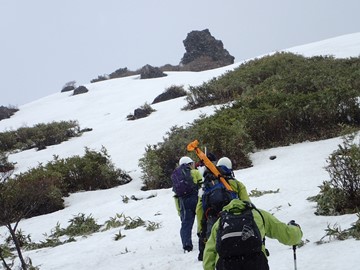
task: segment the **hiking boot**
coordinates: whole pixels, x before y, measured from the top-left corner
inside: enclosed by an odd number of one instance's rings
[[[185,246],[184,249],[184,253],[189,252],[193,250],[193,247],[191,246]]]

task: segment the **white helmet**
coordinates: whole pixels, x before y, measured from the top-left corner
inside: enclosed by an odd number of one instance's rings
[[[182,156],[184,157],[181,157],[179,161],[179,165],[192,163],[194,162],[191,158],[187,156]]]
[[[223,157],[219,159],[217,163],[217,166],[224,166],[231,170],[232,170],[232,164],[231,160],[227,157]]]

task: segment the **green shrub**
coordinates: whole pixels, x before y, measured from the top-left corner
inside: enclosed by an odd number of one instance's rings
[[[144,156],[139,161],[139,166],[142,171],[142,178],[144,185],[143,190],[167,188],[171,186],[171,181],[170,176],[172,172],[177,165],[177,163],[180,157],[187,154],[186,148],[187,144],[196,138],[190,134],[191,131],[182,127],[173,126],[166,135],[169,136],[164,138],[164,142],[159,143],[156,145],[149,145],[146,147]]]
[[[187,154],[185,145],[197,138],[202,147],[206,147],[218,157],[227,156],[232,160],[235,169],[251,166],[248,154],[254,150],[287,145],[309,140],[311,141],[339,136],[345,132],[358,129],[360,125],[360,108],[359,104],[360,88],[360,58],[338,59],[326,56],[308,58],[290,53],[279,53],[250,61],[233,70],[196,87],[190,87],[190,92],[187,96],[187,109],[192,109],[212,104],[221,104],[232,102],[222,107],[209,117],[204,116],[185,127],[171,129],[163,143],[147,146],[144,156],[139,163],[143,173],[144,188],[152,189],[157,188],[171,187],[170,176],[180,156]]]
[[[64,159],[60,159],[55,156],[53,161],[49,162],[43,169],[59,173],[62,177],[63,184],[62,186],[63,194],[66,195],[69,193],[82,190],[89,191],[89,190],[106,189],[110,188],[130,182],[132,179],[127,173],[120,169],[116,169],[109,156],[106,149],[103,147],[100,152],[98,152],[85,148],[85,153],[84,157],[76,156]]]
[[[69,220],[70,224],[66,227],[68,228],[58,230],[56,234],[54,234],[58,237],[65,235],[75,237],[75,236],[79,236],[88,235],[93,233],[98,232],[101,226],[97,224],[95,219],[90,215],[86,217],[84,213],[81,213]]]
[[[6,259],[6,258],[10,258],[14,256],[12,252],[10,247],[8,245],[4,244],[0,244],[0,257]]]
[[[344,193],[341,189],[337,188],[333,188],[328,181],[324,181],[322,185],[319,186],[320,190],[319,194],[315,196],[309,198],[309,200],[317,203],[315,215],[338,215],[343,213],[344,205],[346,201],[346,198]]]
[[[36,125],[32,127],[23,127],[19,128],[15,131],[8,131],[0,133],[0,151],[12,151],[17,149],[21,150],[25,150],[33,148],[37,148],[39,150],[46,148],[48,146],[58,144],[69,139],[69,138],[79,136],[81,133],[79,125],[76,121],[62,121],[58,122],[53,122],[46,124],[41,123]]]
[[[145,221],[140,218],[141,217],[137,217],[133,218],[129,217],[128,216],[127,221],[124,228],[126,230],[134,229],[138,227],[144,226],[145,225]]]
[[[5,153],[0,151],[0,182],[2,181],[6,181],[12,174],[15,168],[15,165],[16,163],[9,162],[8,159],[8,155]]]
[[[155,231],[155,230],[160,228],[161,227],[161,223],[150,221],[148,221],[148,223],[146,227],[146,230],[149,231]]]
[[[19,111],[19,109],[13,106],[7,106],[9,107],[1,106],[0,107],[0,121],[4,119],[9,118],[13,115],[18,111]]]
[[[121,232],[121,230],[118,230],[120,231],[116,234],[115,235],[114,240],[117,241],[121,240],[123,238],[127,236],[125,234],[124,236]]]
[[[0,193],[1,200],[0,205],[0,223],[3,225],[9,222],[14,222],[22,218],[27,218],[56,211],[63,208],[63,201],[61,192],[58,186],[61,185],[61,176],[53,172],[46,172],[38,168],[30,170],[30,172],[21,174],[14,179],[9,178],[2,186]]]
[[[345,207],[351,209],[360,208],[360,143],[354,143],[354,136],[348,136],[344,137],[343,144],[338,146],[340,147],[337,150],[331,154],[328,160],[327,160],[329,164],[326,169],[330,176],[330,182],[331,186],[335,189],[339,189],[343,191],[346,199],[345,203]]]
[[[322,237],[319,241],[315,242],[318,244],[322,244],[326,243],[325,238],[329,239],[328,243],[329,242],[333,239],[340,240],[344,240],[348,239],[352,237],[357,240],[360,240],[360,215],[359,213],[357,214],[358,220],[354,223],[353,223],[351,227],[347,229],[343,230],[341,229],[339,225],[335,224],[332,228],[329,224],[325,230],[326,231],[326,235]]]
[[[330,176],[330,181],[324,181],[322,186],[320,186],[320,193],[311,199],[317,202],[317,214],[322,215],[333,215],[358,212],[360,208],[360,144],[354,143],[354,135],[350,135],[343,138],[343,144],[338,146],[340,147],[331,154],[327,161],[328,165],[326,169]]]
[[[254,145],[252,140],[245,128],[245,123],[236,110],[228,110],[225,106],[222,109],[218,110],[216,114],[209,117],[202,117],[194,122],[189,129],[193,137],[187,144],[197,138],[200,143],[200,149],[205,150],[205,147],[210,152],[214,154],[219,158],[226,156],[232,159],[233,169],[245,168],[251,166],[251,162],[248,155],[254,148]]]
[[[104,225],[106,227],[102,230],[104,231],[108,230],[112,228],[117,228],[123,225],[122,219],[125,219],[125,215],[123,214],[119,214],[117,213],[115,217],[110,217],[110,219],[106,221]]]
[[[180,157],[186,155],[191,156],[195,161],[199,158],[193,153],[187,152],[186,148],[188,144],[196,139],[200,142],[199,148],[205,151],[205,148],[214,154],[218,157],[227,156],[233,161],[233,168],[242,168],[250,166],[251,162],[247,153],[249,153],[254,146],[248,136],[244,131],[241,119],[236,117],[236,114],[232,114],[231,110],[226,114],[218,114],[212,117],[208,117],[202,116],[187,128],[175,126],[171,128],[163,142],[153,145],[148,145],[144,157],[140,159],[139,166],[142,170],[142,178],[144,185],[143,189],[151,189],[168,188],[172,185],[170,176],[177,164]]]
[[[237,68],[207,82],[197,87],[190,87],[190,92],[187,99],[188,103],[187,108],[196,108],[212,104],[220,104],[232,101],[244,95],[255,95],[266,90],[271,90],[284,92],[290,94],[307,93],[321,91],[328,89],[359,89],[360,80],[359,76],[360,58],[341,59],[337,59],[327,56],[319,56],[308,58],[290,53],[286,52],[282,52],[249,61],[241,65]]]
[[[60,159],[55,156],[53,161],[29,170],[16,176],[12,179],[0,184],[0,223],[3,224],[7,221],[13,222],[19,217],[27,218],[38,215],[50,213],[64,208],[62,196],[67,196],[72,192],[76,192],[82,190],[93,190],[110,188],[130,182],[132,179],[128,174],[120,169],[116,169],[110,159],[104,147],[100,152],[92,151],[86,148],[84,157],[75,156],[65,159]]]
[[[249,196],[252,197],[259,197],[264,195],[267,194],[279,193],[280,189],[279,188],[276,190],[260,191],[256,189],[255,190],[251,190],[249,193]]]

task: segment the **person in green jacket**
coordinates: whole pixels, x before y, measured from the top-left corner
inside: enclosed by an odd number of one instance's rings
[[[199,196],[199,200],[196,209],[197,222],[198,226],[199,248],[198,260],[201,261],[203,260],[203,254],[206,242],[210,235],[212,226],[218,218],[218,215],[224,205],[226,205],[230,201],[225,201],[221,203],[219,209],[209,209],[212,207],[205,207],[206,214],[204,210],[203,200],[205,195]],[[236,195],[236,197],[240,198],[241,200],[251,202],[245,185],[241,182],[235,179],[232,169],[232,163],[230,159],[226,157],[222,157],[217,161],[216,165],[220,172],[226,179],[229,184]],[[214,177],[211,172],[205,171],[203,176],[205,186],[207,181],[207,177]]]
[[[192,238],[192,228],[194,223],[196,212],[196,207],[198,199],[198,189],[202,180],[202,176],[200,172],[195,168],[195,163],[191,158],[187,156],[182,156],[179,161],[179,166],[183,164],[188,164],[191,168],[191,174],[193,182],[195,183],[197,188],[190,194],[188,194],[185,196],[179,196],[175,195],[174,197],[177,210],[180,217],[181,223],[180,235],[184,252],[188,252],[192,251],[193,247]]]
[[[293,221],[287,224],[280,221],[269,212],[259,209],[253,209],[251,211],[258,229],[261,235],[261,239],[265,238],[265,236],[270,238],[277,239],[280,243],[291,246],[299,244],[303,234],[300,228],[300,226]],[[213,226],[210,236],[205,247],[203,259],[203,270],[212,270],[216,269],[229,270],[223,267],[225,258],[224,260],[219,257],[216,245],[218,231],[219,229],[219,219]],[[267,257],[267,251],[265,248],[263,241],[259,252],[251,255],[243,256],[239,260],[233,259],[236,263],[236,269],[241,270],[241,269],[252,270],[268,270],[269,268]],[[236,215],[244,211],[246,207],[246,203],[238,199],[234,199],[227,205],[223,209],[223,211],[227,211]]]

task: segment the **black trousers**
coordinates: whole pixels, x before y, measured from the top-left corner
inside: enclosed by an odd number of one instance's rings
[[[218,218],[218,216],[209,216],[207,220],[206,221],[205,215],[202,220],[202,226],[201,226],[203,231],[198,235],[199,237],[199,254],[198,258],[201,262],[202,260],[203,254],[205,247],[206,242],[207,240],[210,236],[212,227]]]
[[[219,258],[219,259],[216,265],[216,270],[269,270],[269,267],[267,259],[264,253],[260,252],[255,254],[244,257]]]

